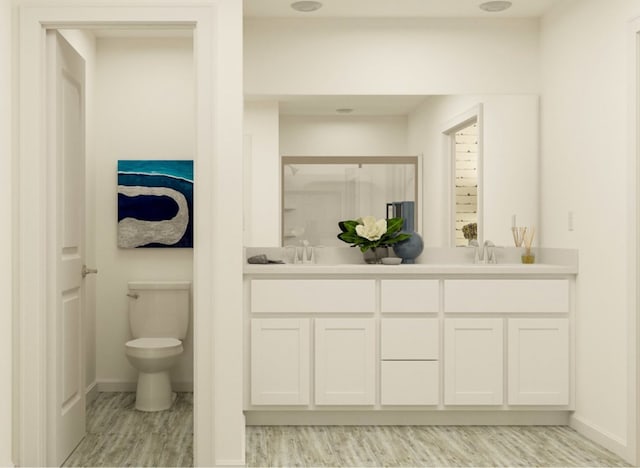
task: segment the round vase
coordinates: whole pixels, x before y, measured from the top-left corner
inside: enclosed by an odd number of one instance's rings
[[[412,232],[409,239],[399,242],[393,246],[394,253],[399,257],[403,259],[402,264],[411,264],[415,263],[415,259],[423,252],[424,244],[422,237],[417,232]]]

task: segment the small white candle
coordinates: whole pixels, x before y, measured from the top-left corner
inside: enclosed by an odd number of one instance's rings
[[[516,226],[516,216],[514,213],[512,216],[512,228],[515,228]]]

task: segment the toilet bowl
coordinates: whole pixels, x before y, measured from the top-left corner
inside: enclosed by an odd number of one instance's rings
[[[176,395],[172,391],[169,372],[184,350],[182,340],[186,337],[189,320],[190,282],[129,282],[129,321],[133,339],[125,343],[125,353],[131,365],[138,370],[138,377],[135,408],[142,411],[161,411],[171,408]]]
[[[175,393],[172,392],[169,371],[183,351],[182,341],[174,338],[139,338],[126,342],[126,355],[129,361],[139,372],[137,386],[136,409],[143,411],[161,411],[171,407],[175,398]]]

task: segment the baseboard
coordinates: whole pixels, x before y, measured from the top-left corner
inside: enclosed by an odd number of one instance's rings
[[[569,420],[569,425],[578,432],[588,438],[619,456],[629,463],[634,464],[634,456],[630,454],[630,450],[625,441],[619,437],[614,435],[597,425],[585,420],[579,416],[572,415]]]
[[[273,425],[420,425],[552,425],[567,426],[569,421],[568,411],[417,411],[413,412],[403,411],[246,411],[246,425],[250,426]]]
[[[216,460],[216,467],[227,467],[246,466],[245,460],[243,459],[241,460]]]
[[[94,381],[86,388],[85,393],[86,404],[88,405],[89,404],[95,400],[99,392],[98,390],[98,386],[96,381]]]
[[[97,384],[98,392],[135,392],[137,388],[137,381],[117,381],[109,380],[107,381],[98,381]],[[193,382],[171,382],[172,389],[177,392],[193,392]]]

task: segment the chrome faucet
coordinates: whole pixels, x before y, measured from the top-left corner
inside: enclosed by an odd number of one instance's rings
[[[489,264],[493,264],[497,263],[495,255],[495,245],[492,241],[488,240],[484,242],[483,251],[483,263]]]
[[[472,239],[468,245],[474,248],[474,264],[493,264],[497,263],[495,252],[495,244],[489,240],[485,241],[481,250],[478,242],[476,239]]]
[[[479,252],[479,244],[477,240],[478,239],[473,239],[469,241],[469,246],[474,248],[474,256],[473,263],[475,264],[482,263],[481,254],[481,252]]]

